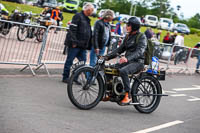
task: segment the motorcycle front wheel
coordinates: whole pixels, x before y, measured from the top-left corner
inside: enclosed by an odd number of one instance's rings
[[[17,31],[17,38],[19,41],[23,41],[27,38],[29,30],[29,27],[25,26],[19,26],[18,30]]]
[[[96,78],[93,78],[94,70],[93,68],[87,67],[82,67],[73,74],[72,75],[68,83],[68,89],[67,87],[68,96],[73,105],[75,105],[77,108],[85,110],[88,110],[95,107],[101,100],[103,96],[104,92],[103,87],[103,83],[102,79],[99,74]]]
[[[135,105],[133,106],[137,109],[136,110],[142,113],[152,113],[158,106],[160,102],[161,98],[162,97],[158,94],[162,94],[162,89],[160,84],[158,80],[152,76],[150,75],[144,75],[139,78],[140,82],[136,80],[135,81],[132,88],[132,98],[134,103],[139,103],[139,105]]]

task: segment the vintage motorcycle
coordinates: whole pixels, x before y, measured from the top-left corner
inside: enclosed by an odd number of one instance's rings
[[[1,10],[0,11],[0,20],[3,20],[1,21],[0,22],[0,33],[3,35],[7,35],[9,33],[12,26],[13,25],[9,22],[6,21],[10,21],[10,19],[8,15],[3,14]]]
[[[27,26],[31,24],[32,14],[32,12],[23,12],[25,13],[21,13],[21,17],[23,18],[22,21],[22,23],[28,24],[26,25],[19,25],[17,32],[17,38],[19,41],[23,41],[27,38],[34,38],[35,36],[36,28],[31,26]]]
[[[87,110],[95,107],[99,102],[108,97],[110,102],[114,102],[124,107],[120,102],[125,96],[124,90],[124,86],[120,77],[119,72],[115,65],[111,65],[105,66],[105,60],[102,56],[101,58],[99,58],[95,67],[91,67],[83,64],[81,65],[77,65],[73,71],[69,81],[67,90],[69,98],[73,105],[80,109]],[[130,80],[131,84],[131,92],[132,102],[125,106],[132,105],[140,112],[143,113],[150,113],[154,111],[158,106],[160,102],[162,96],[168,96],[163,94],[162,93],[162,88],[159,80],[165,80],[165,71],[162,71],[157,74],[149,73],[140,71],[140,72],[129,75]]]

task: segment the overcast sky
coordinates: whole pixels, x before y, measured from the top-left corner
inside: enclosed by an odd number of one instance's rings
[[[177,5],[180,5],[181,7],[180,12],[183,12],[184,16],[184,18],[189,18],[193,16],[197,13],[200,13],[200,0],[170,0],[171,2],[171,6],[175,8],[175,11],[177,11],[176,8]]]

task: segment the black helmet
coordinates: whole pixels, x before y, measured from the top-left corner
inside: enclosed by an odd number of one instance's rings
[[[129,18],[129,19],[127,24],[131,26],[132,27],[132,31],[136,31],[140,29],[140,26],[141,24],[138,18],[136,17],[133,17]]]

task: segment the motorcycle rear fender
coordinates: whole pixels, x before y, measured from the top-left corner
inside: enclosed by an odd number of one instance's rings
[[[154,75],[149,73],[143,72],[136,77],[137,78],[134,82],[131,87],[133,89],[134,84],[136,84],[136,82],[140,82],[137,80],[140,80],[142,76],[148,76],[146,75],[151,76],[156,80],[159,80],[157,78],[153,76]],[[162,87],[159,81],[158,82],[159,87],[160,85],[161,91],[161,95],[162,93]]]

